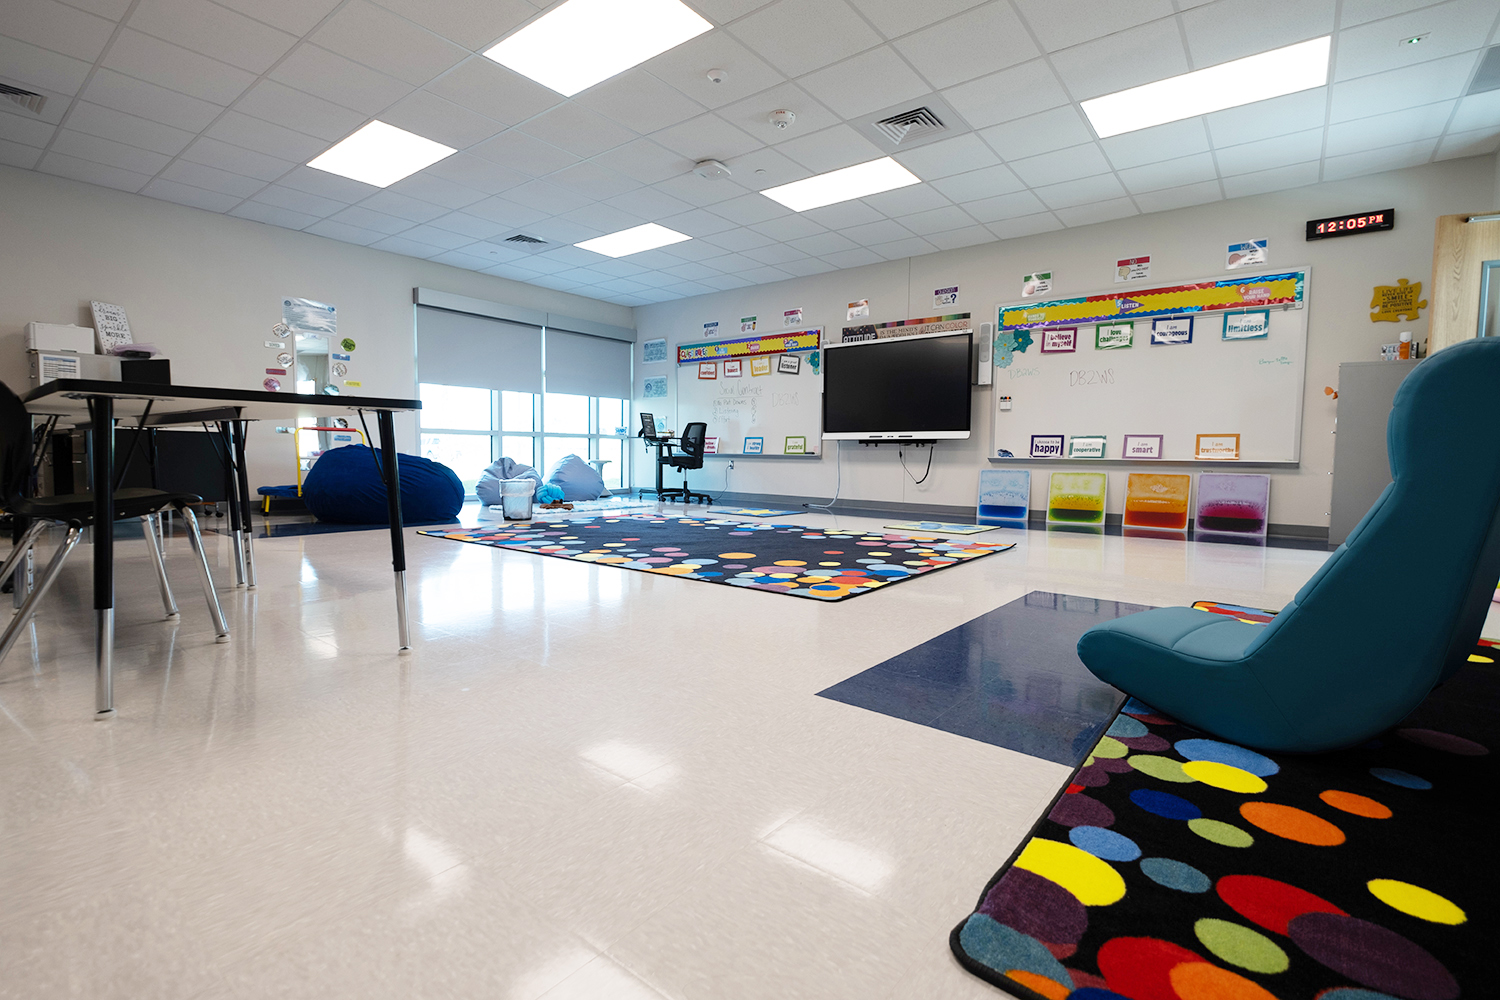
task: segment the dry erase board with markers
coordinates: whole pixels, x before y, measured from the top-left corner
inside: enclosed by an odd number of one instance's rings
[[[713,455],[778,457],[817,455],[821,449],[822,393],[820,330],[676,346],[676,420],[673,427],[678,433],[691,421],[705,421]]]
[[[1000,306],[996,330],[992,459],[1068,458],[1074,437],[1080,439],[1076,457],[1097,457],[1102,436],[1104,460],[1134,459],[1125,453],[1126,435],[1141,452],[1169,461],[1197,460],[1197,435],[1239,435],[1239,462],[1285,463],[1299,461],[1309,312],[1310,269],[1298,266],[1182,282],[1161,282],[1071,298]],[[1010,406],[1002,410],[997,400],[1009,396]]]

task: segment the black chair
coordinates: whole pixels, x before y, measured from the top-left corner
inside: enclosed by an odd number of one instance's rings
[[[712,502],[711,496],[705,494],[692,492],[688,486],[686,471],[703,468],[706,431],[706,422],[691,422],[686,425],[681,440],[680,451],[673,453],[658,453],[658,474],[663,466],[670,466],[684,473],[684,486],[680,489],[672,488],[659,491],[659,499],[668,499],[680,496],[683,503],[700,501],[706,504]]]
[[[35,467],[30,415],[19,398],[0,382],[0,503],[6,513],[29,522],[0,568],[0,584],[9,578],[49,524],[65,524],[67,534],[0,639],[0,663],[4,660],[79,541],[84,528],[94,524],[94,496],[88,493],[28,498]],[[116,520],[140,519],[154,562],[159,588],[167,618],[176,618],[179,613],[169,585],[155,520],[157,514],[174,507],[185,520],[201,573],[204,591],[219,642],[227,641],[229,634],[217,597],[195,515],[188,504],[202,502],[196,495],[137,488],[115,490],[114,497]],[[23,592],[25,581],[17,573],[16,589]]]

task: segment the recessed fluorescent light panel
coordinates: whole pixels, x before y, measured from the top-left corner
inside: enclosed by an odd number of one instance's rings
[[[879,159],[818,175],[795,182],[763,190],[762,194],[797,212],[804,211],[920,183],[920,179],[890,157]]]
[[[712,24],[677,0],[569,0],[486,51],[485,56],[567,97],[572,96],[711,29]]]
[[[692,238],[654,223],[647,224],[575,244],[580,248],[613,258],[619,258],[688,240]]]
[[[383,188],[455,153],[455,149],[379,121],[373,121],[308,163],[311,167]]]
[[[1330,36],[1304,42],[1085,101],[1080,103],[1100,139],[1318,87],[1327,83],[1330,46]]]

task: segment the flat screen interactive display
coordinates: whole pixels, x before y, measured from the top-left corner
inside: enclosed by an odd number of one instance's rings
[[[823,438],[838,440],[920,440],[969,438],[971,423],[971,331],[830,346],[824,349]]]
[[[1306,221],[1306,240],[1311,241],[1364,233],[1390,230],[1394,228],[1394,208]]]

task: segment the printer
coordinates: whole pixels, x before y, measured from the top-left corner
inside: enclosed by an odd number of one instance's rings
[[[26,325],[25,332],[30,384],[34,388],[58,378],[109,381],[132,381],[170,384],[169,362],[165,359],[135,360],[95,353],[95,329],[76,325],[33,322]]]

